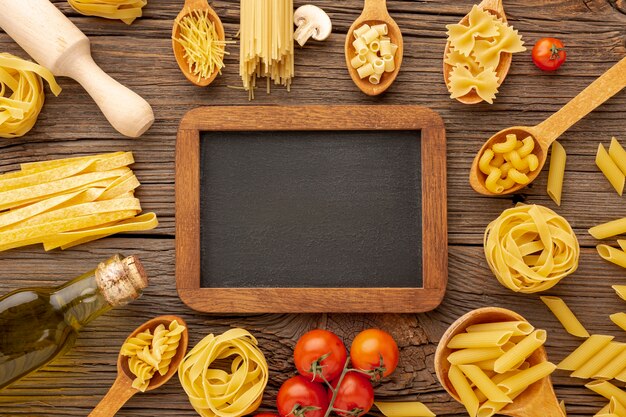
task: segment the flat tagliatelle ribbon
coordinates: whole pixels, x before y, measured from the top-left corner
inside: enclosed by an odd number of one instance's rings
[[[268,366],[263,353],[259,350],[257,340],[246,330],[237,328],[228,331],[218,336],[211,334],[202,339],[186,356],[180,364],[178,370],[179,379],[194,409],[203,417],[239,417],[255,411],[260,405],[265,387],[268,381]],[[224,371],[221,367],[215,366],[214,361],[227,360],[231,361],[230,372]]]
[[[505,211],[496,219],[487,226],[484,237],[484,252],[490,268],[501,284],[516,292],[533,293],[547,290],[577,269],[580,249],[576,236],[568,222],[553,211],[540,205],[519,205]]]
[[[24,60],[8,53],[0,53],[0,138],[14,138],[22,136],[32,129],[42,108],[45,98],[43,87],[42,78],[48,82],[53,93],[58,96],[61,90],[53,75],[48,69],[29,61]]]
[[[147,4],[147,0],[67,0],[72,8],[83,15],[103,17],[109,19],[119,19],[129,25],[137,18],[142,16],[142,8]]]

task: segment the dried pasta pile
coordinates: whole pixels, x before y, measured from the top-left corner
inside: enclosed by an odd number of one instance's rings
[[[32,62],[27,61],[7,53],[0,53],[0,138],[10,138],[21,137],[32,129],[43,106],[45,98],[42,79],[47,81],[53,93],[58,96],[61,90],[52,73],[45,68]]]
[[[190,72],[198,77],[198,81],[202,78],[207,78],[213,74],[216,70],[221,74],[221,70],[224,66],[223,58],[226,53],[225,49],[226,41],[220,40],[214,24],[210,19],[208,11],[194,10],[188,14],[179,22],[180,32],[179,37],[173,38],[174,42],[179,43],[183,48],[185,52],[184,56],[188,65]]]
[[[538,205],[520,205],[506,210],[487,226],[484,237],[484,252],[490,268],[501,284],[515,292],[534,293],[547,290],[577,269],[580,249],[576,236],[567,220],[548,208]]]
[[[532,355],[546,342],[547,334],[545,330],[536,330],[526,321],[509,321],[503,322],[474,324],[468,327],[465,333],[460,333],[450,339],[447,347],[454,350],[447,358],[450,365],[448,377],[458,396],[466,408],[470,416],[491,417],[509,404],[532,384],[551,374],[557,367],[548,361],[538,361]]]
[[[240,75],[242,79],[244,89],[249,92],[249,97],[254,99],[254,91],[257,77],[267,77],[267,90],[269,94],[271,81],[284,86],[289,90],[294,72],[293,7],[293,0],[241,0],[240,13]]]
[[[162,323],[155,328],[153,333],[148,329],[126,340],[121,349],[120,354],[129,358],[128,364],[130,370],[136,377],[131,386],[142,392],[146,390],[152,377],[158,372],[160,375],[164,375],[168,372],[170,363],[177,352],[182,335],[186,327],[173,320],[166,329]]]
[[[181,384],[188,396],[191,404],[198,414],[204,417],[237,417],[252,413],[259,407],[268,378],[268,366],[263,353],[259,350],[256,339],[244,329],[232,329],[218,336],[209,335],[204,338],[188,353],[179,366],[178,373]],[[230,372],[225,371],[215,363],[226,360],[230,362]]]
[[[111,19],[118,19],[129,25],[137,18],[142,16],[142,8],[147,5],[147,0],[67,0],[71,7],[79,13],[89,16],[96,16]]]
[[[470,12],[468,25],[458,24],[447,25],[450,50],[443,61],[453,67],[449,75],[448,89],[451,94],[451,98],[457,98],[466,95],[473,89],[485,101],[492,104],[501,81],[496,73],[496,69],[500,62],[502,53],[513,53],[525,51],[521,37],[516,30],[490,13],[474,5]]]
[[[366,23],[353,31],[355,39],[352,43],[356,54],[350,61],[351,66],[356,69],[358,74],[361,79],[368,77],[368,81],[372,84],[379,84],[385,72],[393,72],[395,69],[395,55],[399,46],[394,44],[388,36],[388,28],[386,23],[371,26]]]
[[[141,208],[139,200],[134,197],[134,191],[140,184],[128,165],[134,162],[132,152],[118,152],[114,153],[22,164],[21,170],[0,175],[0,251],[43,242],[45,250],[50,250],[59,247],[63,249],[111,235],[120,232],[146,230],[156,227],[158,223],[155,213],[139,215]]]

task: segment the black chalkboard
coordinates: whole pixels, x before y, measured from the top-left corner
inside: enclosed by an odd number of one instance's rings
[[[421,154],[420,131],[270,131],[200,132],[200,287],[206,288],[275,287],[340,287],[363,288],[388,287],[422,287],[422,247]]]

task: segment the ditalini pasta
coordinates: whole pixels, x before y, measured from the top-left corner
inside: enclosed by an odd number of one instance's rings
[[[610,317],[611,321],[623,330],[625,330],[626,332],[626,313],[622,312],[618,313],[617,313],[610,315]]]
[[[282,85],[289,90],[294,73],[293,6],[293,0],[241,0],[240,5],[240,75],[242,79],[244,89],[249,92],[249,97],[254,99],[254,88],[256,88],[256,79],[264,76],[267,80],[267,90],[269,94],[271,82]]]
[[[538,157],[533,153],[535,142],[531,135],[519,141],[515,134],[507,134],[504,142],[496,143],[484,151],[479,160],[478,166],[480,171],[488,177],[485,182],[488,190],[498,195],[517,184],[527,184],[529,181],[527,174],[538,169],[539,163]]]
[[[362,25],[353,31],[355,40],[351,43],[354,49],[355,55],[350,61],[351,66],[356,69],[360,78],[368,78],[369,82],[373,84],[379,84],[385,72],[393,72],[395,69],[395,54],[397,47],[387,35],[388,31],[387,25],[383,23],[378,25],[371,26],[367,24]]]
[[[550,198],[560,207],[561,201],[562,191],[564,175],[566,163],[566,153],[564,148],[559,142],[555,141],[551,147],[551,153],[547,186],[547,192]]]
[[[189,71],[196,76],[198,81],[202,78],[207,78],[217,71],[221,75],[221,70],[224,66],[223,58],[226,53],[225,48],[226,42],[220,40],[215,26],[211,20],[209,15],[208,10],[194,10],[185,16],[178,22],[180,29],[179,37],[174,37],[173,41],[178,43],[184,48],[184,57],[188,65]]]
[[[171,361],[177,352],[181,337],[186,328],[176,320],[172,320],[166,328],[163,324],[159,324],[152,333],[149,329],[137,335],[126,340],[122,346],[120,354],[129,358],[128,366],[131,371],[136,377],[132,384],[132,386],[142,392],[146,390],[152,377],[158,372],[160,375],[164,375],[168,372]]]
[[[609,181],[613,187],[620,196],[622,195],[626,178],[624,174],[610,156],[602,144],[599,143],[595,163]]]
[[[447,25],[448,40],[450,45],[449,52],[445,58],[445,63],[451,66],[447,86],[452,98],[459,98],[474,90],[480,98],[492,104],[501,82],[495,71],[500,62],[502,53],[514,53],[526,50],[521,37],[516,30],[487,11],[475,5],[468,14],[468,23]]]
[[[621,266],[622,268],[626,268],[626,252],[620,249],[615,248],[608,245],[602,244],[596,246],[597,251],[600,256],[604,259],[617,265]]]
[[[268,366],[263,353],[259,350],[257,341],[247,330],[235,328],[217,336],[210,334],[203,339],[188,353],[180,364],[178,370],[178,375],[182,386],[189,398],[190,403],[199,415],[203,417],[239,417],[254,412],[260,405],[265,387],[268,381]],[[214,362],[226,361],[230,361],[229,372],[223,370]]]
[[[420,402],[385,402],[377,401],[374,403],[381,413],[387,417],[437,417],[433,412],[429,410],[427,406]]]
[[[42,108],[45,99],[42,78],[46,80],[55,96],[59,95],[61,90],[52,73],[42,66],[7,53],[0,53],[0,138],[14,138],[23,136],[32,129]]]
[[[542,296],[540,298],[560,322],[566,331],[570,334],[574,336],[586,338],[590,336],[588,332],[580,322],[571,310],[561,298],[550,296]]]
[[[465,333],[459,333],[448,342],[447,347],[454,350],[446,357],[450,365],[448,378],[459,398],[466,408],[470,416],[490,417],[510,403],[529,386],[552,373],[557,366],[549,362],[529,363],[534,352],[544,344],[547,335],[545,330],[536,330],[529,323],[521,321],[500,322],[475,324],[467,327]],[[469,347],[479,344],[484,347]],[[515,342],[511,342],[513,333]],[[476,342],[482,338],[484,342]]]
[[[577,269],[580,249],[576,236],[568,222],[553,211],[540,205],[519,205],[505,211],[487,226],[484,237],[484,253],[490,268],[501,284],[516,292],[535,293],[549,289]]]
[[[89,16],[96,16],[111,19],[119,19],[128,25],[132,24],[135,19],[142,16],[142,9],[147,4],[147,0],[68,0],[68,2],[73,9],[79,13]]]

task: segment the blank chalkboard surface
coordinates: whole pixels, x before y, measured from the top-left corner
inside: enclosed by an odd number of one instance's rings
[[[447,278],[447,255],[445,133],[442,121],[436,113],[418,106],[330,106],[264,107],[203,107],[189,112],[181,123],[177,140],[176,163],[176,278],[179,295],[191,308],[208,312],[416,312],[430,310],[438,305],[444,295]]]
[[[421,165],[419,131],[378,132],[374,131],[288,132],[204,132],[201,136],[200,212],[201,220],[201,287],[422,287],[421,254]]]

